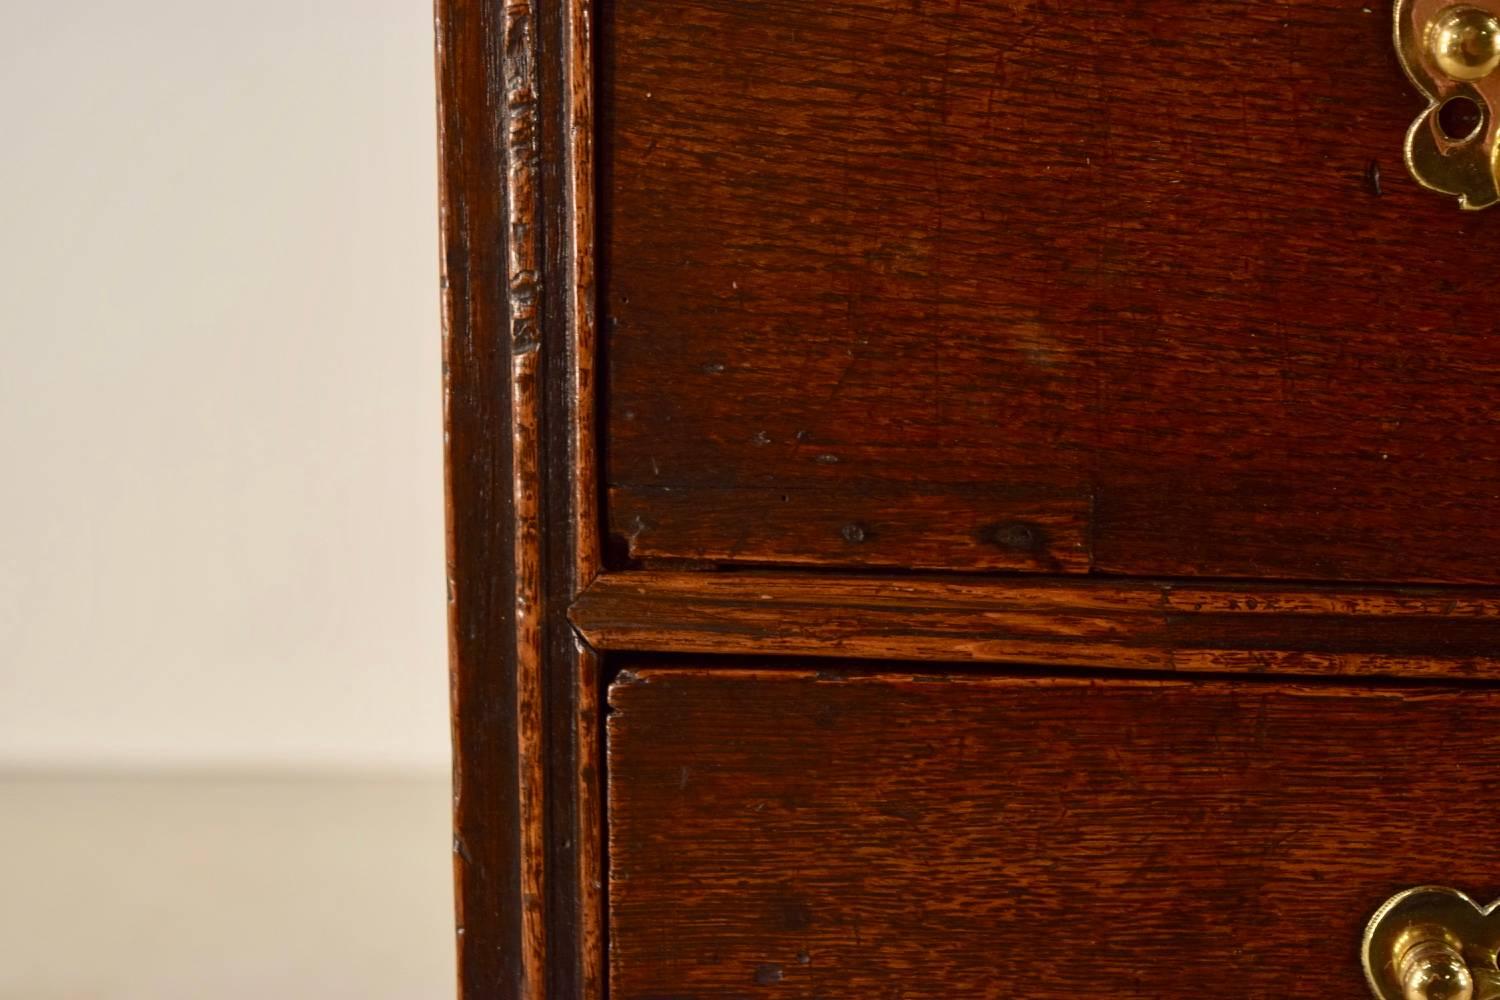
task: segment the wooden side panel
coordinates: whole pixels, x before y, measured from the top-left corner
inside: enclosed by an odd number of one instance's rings
[[[460,996],[465,1000],[597,1000],[603,991],[599,666],[567,621],[566,610],[597,571],[599,546],[593,405],[592,7],[589,0],[544,4],[523,0],[438,0],[435,7],[440,121],[445,417],[447,437],[448,583],[454,754],[454,855]]]
[[[710,1000],[758,996],[828,1000],[987,998],[1173,1000],[1218,995],[1255,1000],[1315,1000],[1366,995],[1357,952],[1363,926],[1375,907],[1400,888],[1431,882],[1452,884],[1486,900],[1500,892],[1500,870],[1484,832],[1500,823],[1500,806],[1484,791],[1500,773],[1500,693],[1484,690],[1130,681],[1059,681],[649,669],[622,677],[612,690],[609,725],[612,985],[616,1000]]]
[[[602,328],[609,365],[609,524],[629,556],[723,562],[1447,582],[1499,582],[1500,383],[1493,290],[1500,275],[1500,213],[1466,213],[1408,179],[1399,156],[1406,127],[1423,106],[1393,58],[1389,4],[1325,0],[1110,0],[1096,3],[746,0],[612,0],[601,17]]]
[[[456,944],[461,1000],[535,1000],[545,991],[546,955],[536,844],[542,821],[541,781],[535,761],[523,761],[524,750],[540,746],[539,670],[537,504],[536,298],[534,225],[536,216],[534,54],[528,4],[518,4],[511,16],[476,0],[440,0],[435,4],[442,223],[444,423],[446,435],[447,564],[453,747]]]

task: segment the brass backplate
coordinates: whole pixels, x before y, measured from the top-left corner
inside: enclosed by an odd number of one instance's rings
[[[1400,892],[1379,908],[1366,929],[1363,946],[1363,964],[1369,984],[1378,1000],[1410,1000],[1401,983],[1400,961],[1413,937],[1439,938],[1449,943],[1473,972],[1476,1000],[1490,1000],[1500,995],[1500,966],[1496,966],[1500,947],[1500,900],[1484,908],[1463,893],[1447,887],[1425,886]]]
[[[1456,3],[1451,0],[1395,0],[1395,46],[1405,71],[1430,104],[1409,129],[1405,143],[1405,158],[1411,174],[1420,184],[1434,191],[1456,196],[1463,209],[1481,209],[1500,202],[1500,183],[1497,179],[1497,120],[1500,107],[1500,0],[1478,0]]]

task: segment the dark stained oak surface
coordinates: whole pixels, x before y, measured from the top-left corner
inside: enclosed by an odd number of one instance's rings
[[[594,466],[590,208],[590,131],[589,1],[437,0],[435,14],[439,124],[447,519],[447,576],[453,749],[455,923],[460,1000],[597,1000],[602,996],[601,785],[598,768],[600,680],[595,652],[581,644],[561,611],[595,574],[597,545]]]
[[[1013,663],[1120,670],[1500,679],[1500,596],[1493,591],[1446,588],[1355,589],[1322,585],[1176,583],[1066,578],[1026,581],[1015,578],[774,572],[712,573],[640,571],[604,575],[572,607],[571,619],[587,641],[606,651],[835,657],[915,661]]]
[[[612,0],[599,10],[601,331],[606,365],[607,523],[624,558],[734,563],[1395,581],[1500,582],[1500,357],[1495,314],[1500,213],[1467,214],[1410,181],[1399,159],[1404,131],[1422,105],[1393,58],[1388,4],[1346,0],[1100,0],[1085,4],[900,0]]]
[[[1356,950],[1373,908],[1399,889],[1430,882],[1454,885],[1488,901],[1500,888],[1489,836],[1500,818],[1490,787],[1500,770],[1500,693],[1491,690],[1171,681],[1047,680],[652,668],[624,674],[610,691],[609,754],[611,996],[623,1000],[773,997],[830,1000],[987,998],[1157,1000],[1219,996],[1253,1000],[1367,996]]]

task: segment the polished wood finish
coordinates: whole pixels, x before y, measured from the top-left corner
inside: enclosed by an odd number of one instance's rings
[[[607,0],[596,15],[590,0],[437,0],[457,934],[463,1000],[702,1000],[778,989],[786,996],[1018,996],[1358,995],[1351,928],[1396,887],[1447,880],[1482,895],[1498,888],[1474,845],[1498,748],[1485,734],[1500,650],[1500,451],[1500,369],[1491,358],[1495,220],[1418,191],[1397,165],[1401,132],[1419,104],[1393,61],[1383,8],[1309,0],[1258,8],[1223,0],[1142,0],[1067,11],[1032,0],[966,3]],[[605,759],[601,681],[620,666],[610,755]],[[659,652],[693,669],[633,668]],[[744,672],[771,655],[802,666]],[[1112,679],[1059,682],[1063,668]],[[1233,677],[1162,682],[1160,672]]]
[[[626,559],[1180,576],[1499,583],[1500,373],[1493,350],[1500,214],[1465,214],[1408,179],[1399,159],[1403,134],[1422,102],[1395,63],[1387,5],[1336,1],[1149,0],[1071,7],[1034,2],[912,3],[907,0],[616,0],[602,9],[601,166],[610,529]]]
[[[522,826],[536,823],[534,787],[522,802],[521,743],[538,739],[538,720],[520,713],[521,672],[535,673],[536,641],[523,636],[513,608],[523,584],[518,575],[514,494],[516,387],[509,372],[516,303],[503,293],[509,282],[505,241],[508,192],[493,181],[506,174],[506,152],[491,130],[503,117],[507,95],[487,66],[501,49],[505,28],[475,7],[437,6],[438,83],[441,171],[444,361],[450,661],[454,754],[454,857],[461,997],[480,997],[479,982],[518,1000],[536,996],[545,958],[535,906],[523,902]]]
[[[624,675],[611,689],[609,723],[612,991],[615,1000],[726,1000],[759,995],[824,1000],[987,998],[1173,1000],[1213,995],[1292,1000],[1366,995],[1356,947],[1369,914],[1394,890],[1433,881],[1462,885],[1487,900],[1500,891],[1500,880],[1476,833],[1500,823],[1500,810],[1473,779],[1500,772],[1500,731],[1488,724],[1500,701],[1495,691],[1172,681],[1081,681],[647,668]]]
[[[599,767],[599,660],[568,625],[565,610],[599,570],[598,485],[593,475],[593,245],[591,11],[587,0],[548,5],[520,0],[501,6],[484,0],[436,0],[441,175],[445,414],[447,440],[448,584],[454,755],[454,851],[460,996],[468,1000],[596,1000],[603,996],[602,809]]]
[[[572,607],[573,620],[589,643],[605,650],[706,654],[779,655],[988,663],[1018,662],[1099,669],[1500,679],[1500,593],[1452,588],[1365,588],[1137,581],[1043,581],[973,577],[891,577],[761,572],[717,573],[641,571],[602,576]]]

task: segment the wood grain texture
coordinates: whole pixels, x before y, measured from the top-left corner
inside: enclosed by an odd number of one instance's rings
[[[512,102],[523,117],[532,112],[530,100],[509,89],[512,79],[528,80],[529,65],[513,66],[506,45],[523,27],[486,4],[441,0],[436,5],[443,306],[450,665],[454,754],[454,854],[460,994],[464,997],[537,997],[545,976],[536,892],[526,895],[535,875],[523,871],[523,829],[536,822],[537,788],[521,789],[534,773],[522,765],[522,744],[540,737],[536,716],[521,711],[522,690],[533,690],[538,640],[518,619],[517,596],[537,589],[523,574],[536,560],[515,550],[523,518],[515,488],[516,471],[534,458],[517,454],[512,425],[525,404],[517,399],[512,367],[518,352],[537,342],[536,331],[524,332],[525,299],[512,294],[512,259],[530,251],[508,247],[511,223],[533,192],[507,189],[513,159],[526,160],[526,151],[510,149]],[[530,46],[516,45],[523,60],[530,57]]]
[[[537,751],[547,761],[549,801],[545,850],[549,871],[549,956],[548,1000],[599,1000],[604,992],[602,810],[599,709],[602,693],[599,657],[575,634],[565,611],[598,572],[600,561],[598,446],[595,427],[595,198],[593,164],[593,6],[591,0],[565,0],[537,6],[538,52],[543,113],[540,124],[544,314],[542,417],[550,445],[545,481],[551,515],[543,535],[549,569],[546,618],[549,656],[544,674],[549,719],[545,742]]]
[[[570,225],[563,244],[570,248],[565,282],[572,298],[564,318],[571,384],[563,397],[568,406],[573,462],[568,474],[573,488],[575,579],[584,586],[598,574],[602,561],[600,483],[597,470],[600,447],[597,423],[597,288],[596,277],[597,237],[595,152],[594,59],[594,0],[565,0],[563,7],[563,63],[562,86],[566,99],[562,124],[567,140],[564,180],[564,218]]]
[[[771,496],[757,488],[613,488],[609,493],[611,521],[633,558],[683,558],[712,563],[761,562],[819,568],[836,546],[841,561],[868,568],[944,569],[957,565],[975,569],[1045,572],[1086,572],[1091,564],[1076,498],[1022,490],[962,491],[864,486],[852,490],[833,485],[798,490],[790,486]],[[693,538],[692,552],[660,546],[656,527],[667,524]]]
[[[450,655],[453,700],[455,864],[460,995],[468,1000],[588,1000],[602,996],[602,872],[598,746],[599,663],[568,624],[566,609],[597,572],[599,547],[593,420],[592,205],[591,11],[587,0],[553,3],[437,0],[436,15],[440,124]]]
[[[1045,581],[975,577],[884,577],[760,572],[718,573],[636,571],[603,575],[573,606],[572,619],[588,641],[603,650],[1019,663],[1131,670],[1475,678],[1500,678],[1500,592],[1454,588],[1365,588],[1137,581]]]
[[[1405,128],[1422,105],[1394,60],[1387,6],[1337,0],[1132,0],[1069,8],[1036,0],[972,3],[865,0],[829,5],[783,0],[612,0],[601,14],[601,303],[608,370],[608,519],[626,558],[1184,576],[1499,583],[1500,384],[1492,294],[1500,264],[1500,214],[1465,214],[1407,178],[1399,157]]]
[[[1365,996],[1357,945],[1369,914],[1394,891],[1423,883],[1455,884],[1486,900],[1500,893],[1500,874],[1476,833],[1500,822],[1500,811],[1481,790],[1500,770],[1500,731],[1488,723],[1500,706],[1496,691],[1142,681],[1056,681],[646,669],[623,677],[610,690],[611,995],[619,1000],[773,997],[830,1000],[983,998],[1161,1000],[1218,995],[1254,1000]]]

